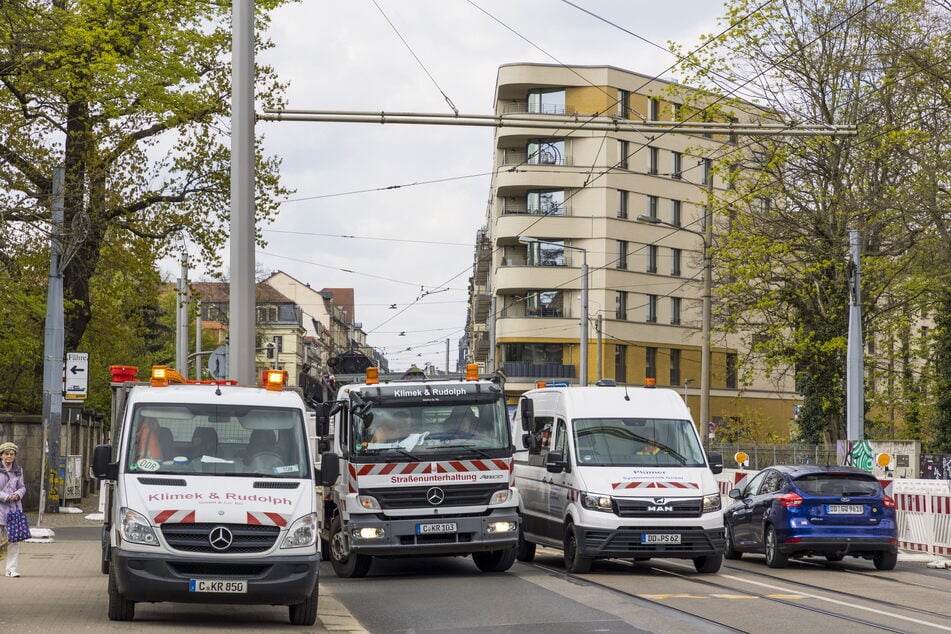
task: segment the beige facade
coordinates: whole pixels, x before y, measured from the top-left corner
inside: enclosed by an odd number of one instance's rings
[[[674,121],[685,117],[684,87],[612,67],[571,67],[517,63],[499,68],[495,98],[496,114],[513,120],[496,131],[494,175],[486,225],[477,237],[474,271],[470,284],[467,359],[507,373],[507,390],[514,396],[542,381],[579,382],[582,263],[588,266],[588,383],[607,377],[620,383],[641,384],[649,376],[659,385],[684,391],[695,418],[699,419],[704,219],[708,196],[726,188],[711,164],[733,140],[727,136],[611,129],[611,122]],[[713,421],[728,426],[731,418],[786,436],[798,399],[789,380],[761,376],[740,392],[736,369],[743,353],[736,340],[711,329],[710,415]],[[749,115],[737,113],[735,121],[750,121]],[[645,224],[640,217],[649,216],[660,224]],[[715,215],[713,228],[725,220]]]

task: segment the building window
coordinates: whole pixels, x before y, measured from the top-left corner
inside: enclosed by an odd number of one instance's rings
[[[681,382],[681,349],[670,349],[670,385],[679,386]]]
[[[660,99],[656,98],[650,98],[649,103],[649,121],[658,121],[660,117],[660,109],[661,103]]]
[[[260,305],[256,307],[256,315],[257,323],[274,323],[278,321],[278,308],[274,305]]]
[[[526,264],[530,266],[566,266],[564,240],[552,240],[543,242],[533,242],[525,245],[526,249]]]
[[[657,348],[653,347],[647,347],[645,350],[645,374],[646,378],[652,378],[656,379],[657,367]]]
[[[657,319],[657,313],[658,295],[647,295],[647,317],[646,321],[649,322],[656,323]]]
[[[565,97],[565,89],[550,89],[548,90],[533,90],[528,92],[528,112],[536,114],[566,114]]]
[[[682,250],[678,248],[672,248],[671,250],[672,262],[671,275],[676,276],[680,276],[682,273],[681,265],[682,257]]]
[[[658,218],[658,196],[648,195],[647,215],[653,218]]]
[[[673,103],[671,112],[673,121],[681,121],[683,114],[683,105],[679,103]]]
[[[514,362],[538,364],[545,364],[549,363],[560,364],[564,363],[563,345],[554,343],[505,343],[502,348],[503,362]]]
[[[631,142],[622,140],[620,143],[620,155],[618,165],[618,167],[625,170],[629,169],[630,143]]]
[[[628,291],[617,291],[616,296],[616,319],[621,320],[627,320]]]
[[[630,97],[631,95],[630,91],[619,89],[618,92],[618,112],[620,117],[627,118],[629,110]]]
[[[682,298],[678,297],[671,297],[671,314],[670,323],[676,325],[681,324],[681,316]]]
[[[649,166],[648,173],[652,175],[657,175],[659,172],[659,149],[655,147],[649,147]]]
[[[671,211],[671,224],[679,227],[682,223],[682,202],[679,200],[672,200]]]
[[[738,384],[737,375],[738,370],[737,365],[738,358],[736,353],[727,353],[726,358],[726,387],[730,389],[736,389]]]
[[[563,301],[564,293],[558,290],[542,291],[532,292],[526,295],[526,315],[529,317],[549,317],[560,318],[564,316]]]
[[[563,190],[555,190],[551,191],[532,191],[527,193],[527,213],[533,215],[546,215],[560,216],[565,215],[565,196]]]
[[[647,267],[646,271],[649,273],[657,273],[658,247],[655,245],[648,245],[647,250]]]
[[[615,345],[615,380],[618,382],[627,382],[627,367],[626,363],[627,355],[627,346],[623,345]]]
[[[564,140],[535,139],[530,141],[527,146],[527,163],[531,165],[564,165]]]
[[[622,219],[629,219],[629,206],[630,192],[625,190],[618,190],[618,197],[617,218]]]
[[[675,179],[682,179],[682,168],[683,154],[680,152],[673,152],[673,166],[672,177]]]
[[[627,268],[628,246],[628,241],[618,240],[617,243],[617,247],[616,268],[626,270]]]

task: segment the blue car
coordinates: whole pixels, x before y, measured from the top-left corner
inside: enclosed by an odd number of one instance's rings
[[[740,559],[744,553],[763,553],[770,568],[784,568],[790,557],[821,556],[832,562],[851,556],[871,559],[878,570],[891,570],[896,566],[898,553],[895,500],[886,495],[880,483],[872,474],[853,467],[805,465],[781,465],[763,469],[741,487],[732,489],[728,494],[734,501],[724,514],[726,544],[724,558]]]

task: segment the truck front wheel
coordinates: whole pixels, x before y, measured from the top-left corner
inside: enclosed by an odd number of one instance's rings
[[[514,564],[516,558],[517,550],[515,547],[506,549],[473,553],[472,556],[474,562],[480,571],[489,573],[492,572],[503,572],[507,570]]]
[[[135,602],[128,600],[120,593],[118,589],[114,570],[109,574],[108,581],[108,618],[113,621],[130,621],[134,619],[135,609]],[[114,563],[112,568],[115,568]]]
[[[318,609],[318,584],[316,580],[311,594],[307,597],[303,603],[289,605],[289,620],[292,625],[305,626],[312,626],[316,622]]]
[[[350,551],[349,542],[347,536],[343,530],[341,517],[337,515],[333,520],[331,525],[330,556],[332,566],[336,575],[342,578],[358,578],[366,575],[372,563],[372,556],[357,554]]]
[[[581,555],[574,524],[570,522],[566,526],[564,540],[564,557],[565,567],[568,572],[575,573],[586,573],[590,571],[593,563],[593,558],[587,557]]]

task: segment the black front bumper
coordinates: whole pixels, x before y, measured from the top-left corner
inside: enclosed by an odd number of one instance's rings
[[[639,527],[623,527],[613,530],[575,526],[581,556],[597,558],[691,558],[723,554],[725,544],[724,530],[720,528],[709,530],[690,527],[666,527],[661,528]],[[681,544],[652,544],[642,543],[642,534],[675,533],[680,535]]]
[[[165,553],[126,552],[113,548],[110,572],[115,575],[118,589],[125,599],[137,602],[165,602],[289,605],[303,603],[313,592],[318,575],[319,554],[278,556],[255,559],[238,559],[216,560],[212,558],[198,559],[176,557]],[[189,591],[191,579],[247,580],[247,593],[225,593],[193,592]]]

